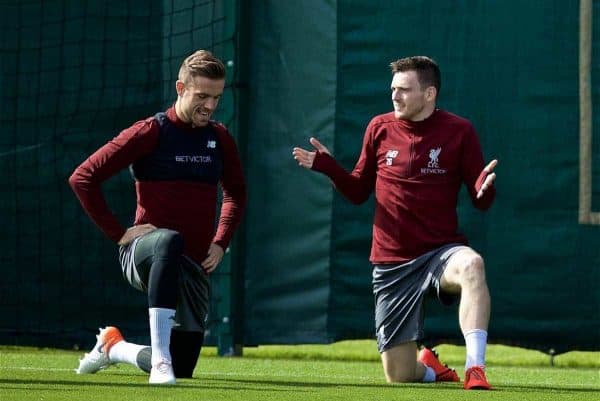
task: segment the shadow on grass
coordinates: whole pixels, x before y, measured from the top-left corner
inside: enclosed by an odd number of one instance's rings
[[[309,388],[314,387],[319,388],[346,387],[359,388],[382,389],[405,388],[422,389],[430,388],[433,384],[423,383],[408,383],[388,384],[384,383],[380,384],[358,383],[314,382],[308,382],[268,379],[256,379],[258,380],[246,379],[220,378],[213,377],[209,380],[219,381],[223,381],[241,383],[246,385],[252,383],[266,385],[292,387],[299,388],[304,387]],[[434,385],[437,389],[452,390],[462,390],[462,386],[457,386],[445,383],[443,384],[439,383]]]
[[[577,386],[561,385],[555,386],[541,385],[505,384],[497,387],[498,390],[503,391],[533,392],[546,391],[557,393],[566,393],[580,392],[584,393],[591,392],[600,392],[600,387],[588,386],[590,387]]]
[[[242,391],[277,391],[286,392],[277,382],[268,387],[246,386],[240,386],[237,382],[231,381],[231,386],[223,385],[219,386],[209,383],[197,383],[199,379],[187,379],[178,381],[178,384],[173,386],[153,386],[146,383],[97,382],[78,381],[70,380],[50,380],[38,379],[34,380],[12,379],[8,379],[0,378],[1,389],[25,390],[29,392],[38,390],[65,391],[65,388],[57,388],[53,386],[75,386],[79,389],[86,387],[122,387],[143,389],[154,388],[163,388],[174,391],[181,389],[186,391],[190,389]]]
[[[176,386],[160,386],[171,391],[195,389],[210,390],[270,392],[287,392],[292,388],[296,391],[309,391],[316,388],[341,388],[345,387],[352,388],[377,389],[420,389],[425,390],[430,389],[454,391],[463,391],[462,383],[438,383],[434,384],[422,383],[381,384],[336,382],[309,382],[269,379],[242,379],[213,377],[209,375],[201,378],[179,380]],[[58,386],[75,386],[80,389],[86,387],[113,387],[145,389],[158,386],[152,386],[147,383],[108,381],[47,380],[42,379],[30,380],[11,378],[0,378],[0,383],[3,389],[34,391],[64,391],[69,389],[54,387]],[[584,387],[566,385],[562,386],[512,384],[494,386],[493,392],[534,392],[538,393],[545,392],[556,394],[561,393],[566,394],[599,392],[600,388],[592,386]]]
[[[463,383],[437,383],[433,384],[429,383],[401,383],[395,384],[343,383],[304,382],[270,379],[261,379],[254,380],[248,379],[237,379],[211,378],[211,380],[233,382],[246,384],[257,383],[274,386],[299,387],[317,387],[321,388],[328,387],[345,387],[382,389],[399,388],[424,389],[433,388],[437,390],[463,390]],[[563,393],[567,394],[577,392],[585,393],[592,392],[599,392],[600,388],[592,386],[586,387],[563,385],[565,386],[531,385],[523,385],[502,385],[493,387],[493,391],[524,392],[542,392]]]

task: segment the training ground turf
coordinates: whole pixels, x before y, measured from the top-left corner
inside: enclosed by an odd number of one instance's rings
[[[327,346],[264,347],[244,349],[244,358],[218,358],[212,348],[204,350],[193,379],[179,380],[175,387],[155,387],[147,385],[147,374],[127,365],[113,366],[94,375],[76,375],[73,370],[83,352],[30,348],[0,347],[0,401],[40,400],[118,401],[151,400],[172,401],[205,400],[279,400],[341,400],[348,401],[371,400],[438,400],[442,401],[463,400],[600,400],[600,353],[570,353],[556,357],[552,367],[548,356],[534,351],[498,346],[489,346],[487,375],[495,390],[489,392],[464,391],[461,384],[454,383],[389,385],[385,382],[374,344],[370,341],[350,341]],[[456,368],[462,379],[463,373],[464,348],[452,346],[439,346],[438,350],[443,361]]]

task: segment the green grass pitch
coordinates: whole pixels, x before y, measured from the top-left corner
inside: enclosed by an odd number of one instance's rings
[[[495,390],[488,392],[463,390],[461,384],[450,383],[389,385],[385,382],[374,341],[342,341],[333,345],[271,346],[245,349],[243,358],[216,358],[214,348],[204,349],[193,379],[181,379],[176,386],[156,387],[147,385],[147,375],[135,368],[125,365],[112,366],[93,375],[76,375],[73,370],[83,352],[23,347],[0,347],[0,401],[40,400],[118,401],[151,400],[173,401],[202,400],[341,400],[348,401],[371,400],[525,400],[600,400],[600,352],[574,352],[556,356],[551,367],[549,356],[535,351],[493,345],[488,348],[488,377]],[[438,348],[441,359],[463,375],[464,347],[444,345]]]

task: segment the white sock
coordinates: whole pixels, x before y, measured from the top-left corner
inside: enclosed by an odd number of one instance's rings
[[[140,345],[124,341],[120,341],[112,346],[109,351],[109,360],[114,363],[127,363],[132,365],[138,367],[137,358],[139,352],[143,349],[147,347],[146,345]]]
[[[170,342],[171,330],[174,324],[175,309],[157,308],[149,308],[149,315],[150,331],[152,354],[151,362],[153,367],[161,361],[167,361],[169,364],[172,361],[169,348]]]
[[[474,329],[466,332],[464,335],[466,346],[466,357],[465,370],[473,366],[485,366],[485,356],[487,341],[487,331],[480,329]]]
[[[436,378],[436,375],[433,369],[427,366],[425,366],[425,373],[422,379],[422,382],[434,382]]]

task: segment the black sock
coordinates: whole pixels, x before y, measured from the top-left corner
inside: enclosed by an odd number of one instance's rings
[[[170,350],[175,376],[178,378],[191,378],[200,354],[204,339],[204,332],[181,331],[175,329],[171,331],[170,344]]]

